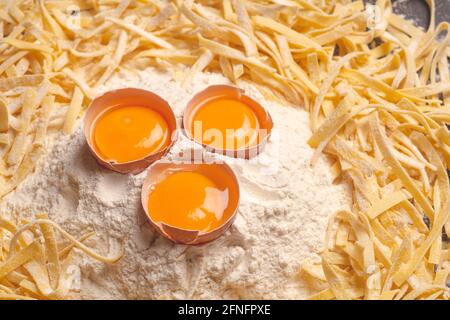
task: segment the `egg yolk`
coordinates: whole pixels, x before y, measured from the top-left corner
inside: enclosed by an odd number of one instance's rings
[[[227,150],[238,150],[257,145],[259,141],[259,129],[260,127],[258,119],[254,111],[247,105],[239,100],[231,99],[217,99],[205,103],[196,111],[193,117],[191,129],[195,140],[201,143],[206,144],[218,149]]]
[[[148,202],[148,211],[152,218],[156,222],[162,222],[173,227],[188,230],[201,231],[205,232],[214,229],[222,224],[224,218],[224,213],[228,205],[228,189],[221,190],[210,178],[200,173],[188,171],[172,172],[160,182],[153,186],[149,195]]]
[[[124,106],[111,109],[102,114],[97,120],[94,127],[93,138],[95,147],[103,159],[119,163],[123,163],[141,159],[166,147],[169,143],[169,135],[167,122],[160,114],[150,108],[139,106]]]

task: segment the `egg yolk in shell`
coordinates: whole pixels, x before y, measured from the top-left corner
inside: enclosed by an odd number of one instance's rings
[[[196,141],[221,150],[240,150],[257,145],[260,139],[259,135],[260,124],[256,114],[249,106],[239,100],[226,98],[220,98],[205,102],[195,111],[191,121],[191,131]]]
[[[229,215],[224,214],[228,205],[228,189],[219,188],[215,182],[205,175],[199,172],[191,171],[177,171],[169,174],[151,188],[148,198],[148,212],[154,222],[162,222],[173,227],[186,230],[207,232],[216,228],[222,225],[224,221]]]
[[[106,111],[98,117],[94,126],[93,135],[94,146],[101,157],[105,160],[119,163],[123,163],[141,159],[149,155],[157,152],[168,146],[170,141],[168,125],[165,119],[157,112],[147,107],[139,106],[119,106]]]

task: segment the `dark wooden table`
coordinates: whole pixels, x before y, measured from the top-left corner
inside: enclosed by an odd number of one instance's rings
[[[427,28],[429,23],[429,13],[428,6],[425,0],[392,0],[393,5],[395,13],[402,14],[409,18],[411,18],[419,23],[421,27]],[[436,24],[437,24],[443,21],[447,21],[450,22],[450,0],[435,0],[436,14]],[[374,3],[374,0],[369,0],[366,2]]]

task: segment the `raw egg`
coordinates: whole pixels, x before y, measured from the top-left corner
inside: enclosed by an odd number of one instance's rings
[[[147,215],[154,226],[166,237],[176,242],[188,244],[197,244],[212,240],[224,232],[231,223],[236,211],[239,197],[239,189],[235,175],[226,164],[190,164],[158,163],[151,167],[143,187],[142,202]]]
[[[240,89],[234,87],[223,85],[211,86],[196,95],[188,104],[185,110],[183,121],[183,126],[187,135],[195,141],[201,144],[208,149],[232,156],[239,157],[249,158],[259,153],[270,134],[273,125],[271,117],[263,107],[255,101],[242,93]]]
[[[222,221],[223,215],[228,203],[228,189],[221,190],[211,179],[204,175],[197,172],[187,171],[179,171],[168,175],[164,180],[157,184],[149,195],[148,209],[156,223],[161,221],[172,226],[188,230],[209,231],[219,226]]]
[[[95,146],[99,153],[104,159],[119,163],[123,163],[140,159],[148,155],[156,152],[168,146],[170,142],[167,122],[159,113],[149,108],[141,106],[125,106],[121,107],[116,107],[106,111],[98,118],[94,125],[93,138]]]
[[[202,143],[218,149],[227,149],[238,150],[259,144],[259,122],[255,113],[249,106],[238,100],[234,99],[220,97],[206,102],[197,109],[192,118],[194,129],[194,138],[198,129],[201,134],[200,138]]]
[[[84,133],[91,152],[98,162],[109,169],[122,173],[139,173],[167,153],[177,138],[177,125],[175,116],[168,103],[157,95],[146,90],[131,88],[126,88],[107,92],[93,100],[86,113],[84,121]]]

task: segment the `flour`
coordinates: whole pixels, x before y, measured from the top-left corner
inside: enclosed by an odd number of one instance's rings
[[[140,194],[145,172],[135,176],[117,174],[99,167],[90,154],[80,126],[72,136],[58,137],[51,152],[38,166],[37,171],[14,192],[6,197],[0,207],[0,214],[22,217],[29,217],[38,211],[44,211],[71,233],[80,235],[87,229],[95,229],[97,236],[86,243],[103,253],[116,253],[123,240],[126,254],[119,263],[111,266],[96,262],[80,254],[75,261],[79,267],[80,279],[74,286],[73,298],[134,299],[183,298],[243,298],[247,299],[274,298],[296,299],[305,297],[309,291],[297,277],[300,264],[306,259],[318,259],[328,218],[335,210],[349,206],[348,191],[344,185],[331,184],[330,162],[322,157],[314,169],[308,165],[313,152],[306,142],[310,135],[308,115],[304,110],[266,101],[252,85],[243,83],[244,91],[268,109],[274,121],[274,135],[263,153],[254,160],[226,159],[238,176],[241,189],[241,202],[235,223],[226,234],[210,244],[196,247],[176,245],[158,235],[148,223],[140,203]],[[123,72],[116,75],[101,90],[125,87],[138,87],[153,91],[168,101],[179,119],[191,96],[209,85],[227,83],[226,79],[219,74],[202,73],[195,75],[185,89],[173,80],[170,73],[149,69],[131,74]],[[189,140],[181,134],[179,139],[167,159],[190,146]]]

